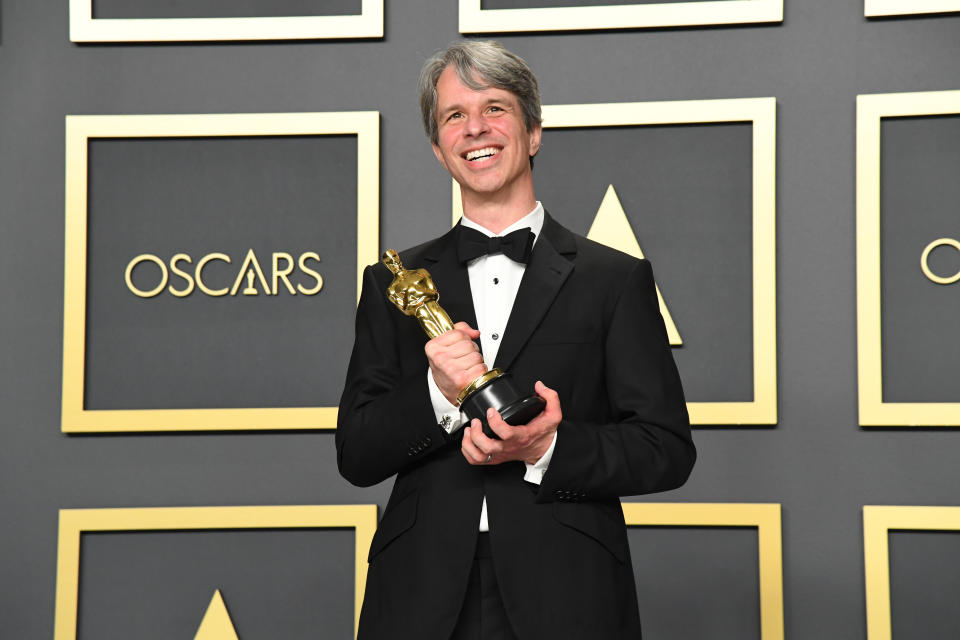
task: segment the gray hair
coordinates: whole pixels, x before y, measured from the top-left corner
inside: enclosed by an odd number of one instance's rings
[[[421,71],[418,84],[421,113],[425,131],[433,145],[438,143],[437,106],[437,83],[441,74],[447,67],[452,65],[462,83],[473,90],[481,90],[492,87],[509,91],[517,97],[523,112],[525,127],[528,132],[541,124],[541,101],[536,79],[526,62],[495,41],[462,41],[453,43],[427,60]]]

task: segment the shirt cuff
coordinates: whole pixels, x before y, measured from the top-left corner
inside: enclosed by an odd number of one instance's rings
[[[526,469],[524,480],[531,483],[539,485],[542,481],[544,475],[552,458],[558,436],[556,431],[550,446],[543,456],[534,464],[525,463]]]
[[[459,408],[449,402],[440,390],[433,377],[432,372],[428,367],[427,374],[427,382],[431,401],[438,425],[449,434],[451,434],[458,430],[462,424],[462,420]]]

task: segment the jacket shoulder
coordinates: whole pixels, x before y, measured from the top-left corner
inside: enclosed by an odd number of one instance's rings
[[[599,273],[612,278],[625,278],[635,270],[651,270],[649,260],[637,258],[628,254],[577,234],[573,234],[577,247],[577,267],[588,267],[592,273]]]

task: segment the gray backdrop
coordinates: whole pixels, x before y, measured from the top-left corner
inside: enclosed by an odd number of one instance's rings
[[[449,226],[450,183],[425,144],[416,110],[414,80],[424,57],[458,36],[456,3],[419,0],[387,4],[384,40],[298,43],[74,45],[67,40],[67,3],[0,0],[0,294],[0,421],[0,638],[50,638],[53,630],[58,508],[384,503],[390,486],[354,489],[337,476],[332,432],[64,436],[60,431],[63,288],[63,119],[66,114],[195,113],[376,110],[381,112],[381,248],[411,246]],[[769,428],[701,428],[695,435],[701,458],[685,488],[653,499],[689,502],[774,502],[783,504],[786,633],[789,638],[863,638],[865,633],[861,508],[864,504],[958,504],[955,430],[864,430],[857,426],[854,221],[855,98],[859,93],[960,89],[960,16],[865,20],[861,2],[788,1],[783,24],[584,33],[503,35],[501,39],[536,70],[546,104],[776,96],[778,103],[778,291],[779,425]],[[221,587],[241,638],[349,637],[352,545],[348,533],[270,531],[184,534],[100,534],[84,536],[80,630],[83,638],[191,638],[214,587]],[[957,400],[955,322],[960,285],[935,289],[918,275],[919,250],[934,237],[958,237],[955,178],[960,167],[955,118],[893,121],[884,127],[884,200],[885,296],[886,400]],[[667,528],[630,532],[647,638],[758,638],[755,531]],[[701,320],[681,318],[686,282],[699,282],[694,260],[655,238],[669,237],[678,221],[646,214],[671,199],[601,175],[570,183],[560,172],[581,170],[559,159],[583,143],[550,132],[535,172],[540,198],[569,225],[588,224],[608,182],[614,182],[682,331],[696,336]],[[893,627],[898,639],[956,636],[958,534],[892,534]],[[750,390],[750,373],[716,343],[696,360],[677,353],[691,392],[703,399],[735,399]],[[735,127],[690,127],[709,157],[743,158],[743,135]],[[316,403],[337,395],[338,355],[330,352],[328,371],[310,363],[315,353],[295,354],[302,374],[316,376]],[[114,387],[108,343],[87,401],[116,407],[132,398]],[[718,213],[729,216],[717,231],[743,224],[736,187]],[[312,402],[309,391],[277,385],[278,406]],[[742,271],[742,247],[733,240],[723,270]],[[139,396],[134,405],[185,400],[169,387],[167,397]],[[147,15],[181,11],[159,0],[141,9]],[[131,170],[132,151],[113,159],[115,171]],[[125,627],[150,616],[171,626]],[[311,150],[280,150],[288,165]],[[674,160],[668,140],[659,147],[666,168]],[[103,3],[105,15],[127,11],[122,3]],[[944,274],[958,263],[948,256],[939,258]],[[330,13],[354,11],[347,2],[331,5]],[[730,314],[743,319],[743,305],[731,300]],[[102,176],[110,175],[109,159],[100,154]],[[301,181],[297,198],[309,198],[309,184]],[[638,166],[657,169],[657,153]],[[737,159],[730,180],[748,169]],[[277,13],[304,11],[292,1]],[[322,219],[324,233],[343,221]],[[121,595],[125,612],[110,611]],[[350,341],[336,328],[329,339]],[[745,338],[723,334],[736,347]],[[298,234],[276,239],[291,246]],[[133,186],[116,197],[136,197]]]

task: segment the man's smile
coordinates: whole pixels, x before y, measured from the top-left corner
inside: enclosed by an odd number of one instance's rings
[[[467,161],[473,162],[480,161],[491,158],[499,153],[500,149],[496,147],[484,147],[484,148],[468,151],[464,156]]]

